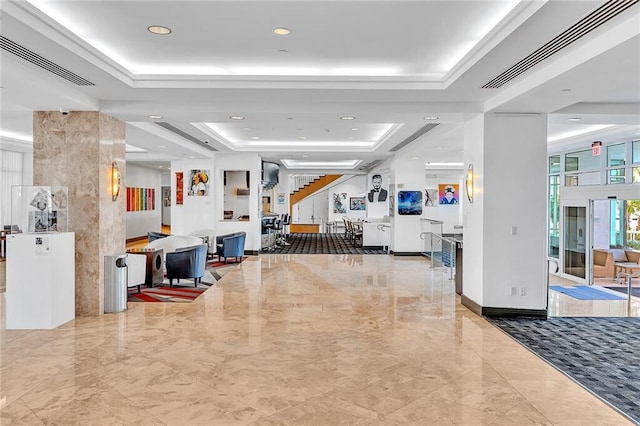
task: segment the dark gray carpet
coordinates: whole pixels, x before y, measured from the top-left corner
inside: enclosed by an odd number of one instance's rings
[[[609,286],[605,287],[605,288],[613,290],[624,294],[628,294],[628,287],[624,287]],[[640,287],[633,287],[631,288],[632,296],[636,297],[640,297]]]
[[[357,245],[353,245],[350,240],[345,237],[344,234],[336,233],[295,233],[288,236],[287,241],[290,245],[283,246],[279,247],[272,251],[265,251],[265,253],[288,254],[387,254],[385,250],[379,249],[364,249]]]
[[[517,318],[487,318],[494,324],[505,331],[517,341],[566,374],[640,425],[640,339],[640,318],[551,318],[546,320]]]

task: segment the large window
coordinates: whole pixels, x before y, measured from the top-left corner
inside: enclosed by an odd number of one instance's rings
[[[560,200],[559,196],[560,184],[560,175],[549,175],[549,190],[548,217],[549,221],[548,225],[549,229],[548,248],[548,257],[558,258],[559,256],[560,216]]]
[[[607,184],[625,184],[625,149],[626,145],[623,143],[621,144],[611,145],[607,147]]]
[[[632,182],[636,183],[640,183],[640,141],[633,141],[632,146],[632,162],[634,165],[632,173],[633,178]]]

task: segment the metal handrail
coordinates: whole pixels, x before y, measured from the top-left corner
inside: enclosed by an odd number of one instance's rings
[[[455,257],[455,240],[448,238],[446,238],[432,232],[425,232],[420,233],[420,239],[425,240],[424,236],[428,234],[430,235],[430,248],[431,268],[434,268],[434,249],[433,251],[434,243],[434,236],[440,241],[440,245],[442,248],[442,242],[446,241],[449,245],[450,249],[449,260],[450,258],[450,267],[449,265],[450,273],[450,279],[454,279],[453,274],[454,274],[456,258]],[[443,254],[444,259],[444,250],[441,250]]]
[[[630,316],[631,314],[631,308],[632,286],[632,278],[640,278],[640,271],[635,273],[631,273],[619,272],[616,278],[620,280],[625,276],[627,280],[627,292],[628,296],[627,305],[627,315]]]
[[[382,223],[377,225],[377,229],[382,232],[386,232],[385,230],[386,228],[390,228],[391,226],[390,224]],[[390,254],[390,243],[389,241],[386,245],[387,249],[387,254]],[[384,246],[383,244],[383,248],[384,250]]]

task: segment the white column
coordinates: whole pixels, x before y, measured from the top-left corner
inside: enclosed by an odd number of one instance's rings
[[[544,313],[547,305],[547,277],[545,249],[546,245],[546,198],[547,118],[545,114],[504,114],[486,113],[470,119],[465,125],[465,165],[473,164],[474,176],[474,198],[472,204],[463,196],[464,234],[463,303],[477,312],[490,313],[491,309],[504,312],[511,310]]]
[[[392,220],[392,238],[391,249],[396,253],[421,253],[423,246],[423,242],[420,238],[421,228],[421,221],[422,215],[398,215],[397,202],[397,195],[399,191],[418,191],[423,193],[425,182],[425,163],[421,160],[413,160],[398,156],[391,162],[391,184],[395,184],[394,194],[389,194],[395,197],[393,205],[395,210]]]

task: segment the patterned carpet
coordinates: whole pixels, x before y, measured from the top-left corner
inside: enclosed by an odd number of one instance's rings
[[[128,302],[159,302],[186,303],[191,302],[213,285],[245,259],[245,256],[239,263],[232,259],[226,263],[215,260],[209,261],[206,265],[205,275],[202,278],[202,282],[195,288],[192,279],[181,279],[179,284],[174,280],[174,287],[170,288],[167,278],[161,286],[150,288],[143,286],[138,294],[137,287],[128,288]]]
[[[291,245],[281,246],[272,251],[265,251],[265,253],[288,254],[387,254],[386,250],[378,249],[365,249],[351,243],[343,234],[337,233],[295,233],[288,236],[287,242]]]
[[[516,340],[635,422],[640,424],[640,341],[637,334],[640,329],[640,318],[552,318],[545,320],[539,320],[519,318],[492,318],[488,320],[509,334]]]

